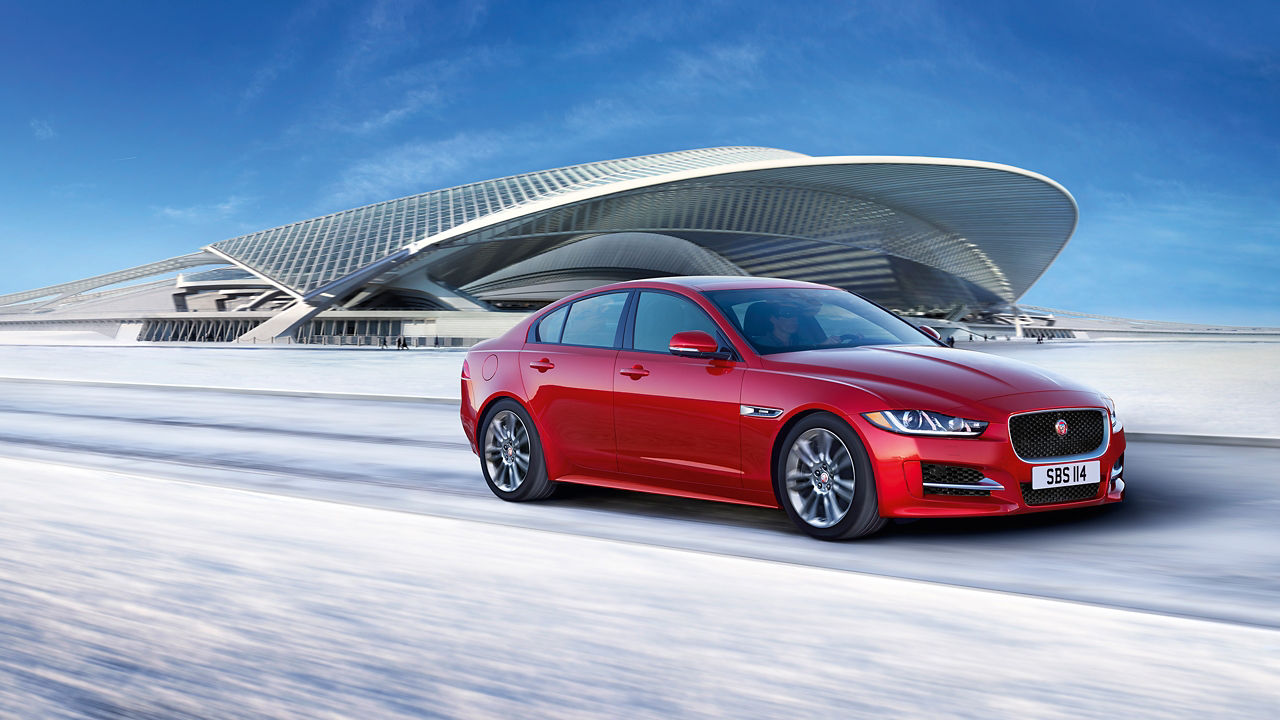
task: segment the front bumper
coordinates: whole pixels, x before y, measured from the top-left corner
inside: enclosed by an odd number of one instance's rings
[[[1111,434],[1104,451],[1086,459],[1099,462],[1104,477],[1089,491],[1088,486],[1066,487],[1065,492],[1054,494],[1030,490],[1032,467],[1080,461],[1085,458],[1025,461],[1018,457],[1009,441],[1007,424],[992,423],[978,438],[943,438],[906,436],[887,432],[868,424],[859,428],[867,441],[875,472],[880,514],[884,517],[910,518],[984,516],[1004,515],[1094,506],[1118,502],[1124,499],[1123,458],[1126,444],[1123,430]],[[933,476],[926,480],[924,465],[939,465],[966,469],[977,472],[959,472],[956,476],[981,477],[985,482],[960,486],[977,492],[948,490],[946,481]]]

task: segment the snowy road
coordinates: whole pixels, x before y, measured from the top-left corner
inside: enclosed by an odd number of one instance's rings
[[[867,541],[845,544],[817,543],[793,531],[781,512],[596,489],[568,488],[550,502],[528,505],[502,504],[488,493],[459,428],[455,406],[153,390],[7,385],[0,403],[0,456],[41,460],[66,466],[116,469],[139,475],[261,491],[468,520],[890,576],[1280,628],[1280,531],[1274,521],[1280,498],[1274,470],[1280,449],[1133,443],[1127,459],[1130,499],[1119,507],[985,520],[929,521],[896,526]]]
[[[1132,443],[1126,460],[1131,499],[1116,508],[985,520],[916,522],[857,543],[819,543],[797,533],[778,511],[570,486],[548,503],[502,504],[485,489],[452,405],[236,393],[0,382],[0,718],[240,718],[948,716],[1113,717],[1140,709],[1143,717],[1270,716],[1280,702],[1280,533],[1273,520],[1280,503],[1276,448]]]
[[[5,485],[0,548],[0,717],[156,720],[322,718],[1000,717],[1089,718],[1271,717],[1280,700],[1280,631],[1258,628],[607,540],[30,462],[0,459]]]

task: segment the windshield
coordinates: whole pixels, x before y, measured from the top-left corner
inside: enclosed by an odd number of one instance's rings
[[[711,291],[704,293],[737,328],[759,354],[768,354],[825,348],[853,347],[869,345],[936,345],[933,341],[900,318],[857,296],[841,290],[817,288],[754,288],[750,289]]]

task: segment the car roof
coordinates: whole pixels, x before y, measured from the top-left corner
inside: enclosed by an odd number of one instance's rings
[[[830,286],[809,282],[776,278],[745,276],[671,276],[629,281],[607,286],[611,289],[622,289],[632,287],[680,287],[699,291],[760,288],[826,288]]]

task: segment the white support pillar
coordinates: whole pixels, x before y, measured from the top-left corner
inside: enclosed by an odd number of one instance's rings
[[[297,327],[310,320],[328,307],[319,306],[300,300],[294,304],[237,338],[237,342],[269,342],[293,332]]]

